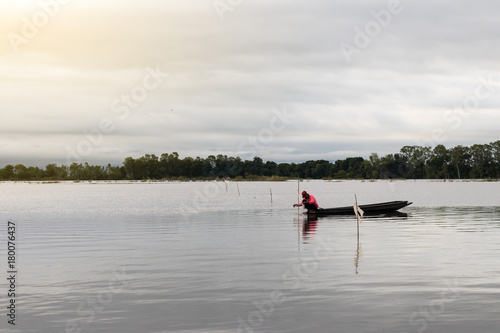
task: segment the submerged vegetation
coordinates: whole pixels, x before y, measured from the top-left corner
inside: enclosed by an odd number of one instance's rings
[[[267,180],[276,181],[299,177],[313,179],[482,179],[500,179],[500,140],[489,144],[476,144],[470,147],[458,146],[448,149],[441,145],[435,147],[405,146],[397,153],[379,157],[377,153],[372,153],[367,160],[361,157],[351,157],[333,162],[325,160],[312,160],[301,163],[277,163],[270,161],[265,162],[259,157],[255,157],[251,160],[243,160],[238,157],[229,157],[225,155],[211,155],[206,158],[192,157],[179,158],[178,152],[163,154],[159,157],[148,154],[136,159],[129,157],[125,159],[122,166],[94,166],[87,163],[74,163],[69,166],[53,164],[49,164],[43,169],[36,167],[27,167],[21,164],[5,166],[0,172],[0,180],[49,180],[53,181],[62,180],[167,180],[205,180],[217,178],[231,178],[239,180]]]

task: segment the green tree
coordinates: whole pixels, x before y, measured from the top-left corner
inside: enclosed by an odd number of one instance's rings
[[[142,179],[146,178],[151,179],[157,179],[161,178],[161,165],[159,160],[157,156],[153,154],[146,154],[146,155],[140,158],[138,162],[139,164],[143,166],[144,169],[142,173]]]
[[[450,149],[450,167],[449,169],[451,177],[456,179],[469,178],[471,167],[471,157],[470,148],[459,145]]]
[[[371,166],[370,171],[371,171],[369,175],[368,174],[368,178],[372,178],[377,179],[381,177],[382,175],[381,159],[379,157],[377,153],[372,153],[369,157],[369,162]]]
[[[334,176],[335,179],[347,179],[349,178],[348,173],[344,170],[340,170],[336,172]]]
[[[214,155],[209,155],[205,160],[204,158],[203,169],[203,176],[208,177],[210,176],[213,177],[215,176],[216,164],[216,159]]]
[[[58,164],[52,163],[54,164],[50,164],[46,165],[45,171],[43,173],[43,178],[54,180],[62,180],[67,179],[69,174],[68,171],[68,167],[64,165],[60,166],[60,167],[56,165]]]
[[[490,143],[491,151],[492,155],[492,159],[494,167],[494,177],[498,179],[500,178],[500,140]]]
[[[108,180],[122,180],[124,177],[124,175],[121,168],[117,166],[111,166],[111,164],[109,162],[105,170],[105,174],[106,174]]]
[[[350,157],[346,159],[347,165],[347,169],[348,177],[353,179],[360,178],[361,178],[362,169],[361,167],[363,163],[364,159],[361,157]]]
[[[311,174],[312,178],[317,179],[328,178],[330,173],[331,165],[332,164],[328,161],[324,160],[317,160],[313,165],[313,169],[312,167]]]
[[[27,167],[21,164],[17,164],[14,168],[15,179],[18,180],[28,180],[30,179],[30,175]]]
[[[427,172],[428,178],[439,179],[446,179],[450,178],[449,170],[449,166],[451,159],[450,152],[446,149],[444,145],[437,145],[432,151],[432,153],[428,161],[428,168]]]
[[[70,166],[69,169],[69,178],[73,180],[83,180],[84,173],[83,170],[83,165],[80,163],[73,162]]]
[[[138,169],[138,164],[137,164],[135,159],[131,157],[126,157],[123,163],[123,166],[125,170],[125,174],[127,179],[141,179],[141,178],[136,178],[138,174],[140,176],[140,172]]]
[[[493,157],[492,152],[491,146],[487,144],[476,144],[470,147],[472,161],[472,166],[470,174],[471,178],[485,178],[492,177],[494,173]]]
[[[413,146],[404,146],[400,151],[402,156],[407,162],[405,166],[404,170],[400,170],[404,173],[404,178],[410,178],[419,179],[426,178],[425,170],[425,166],[431,154],[431,147]]]
[[[362,178],[367,179],[374,179],[373,174],[374,174],[373,167],[369,160],[364,160],[361,166]]]
[[[277,171],[277,163],[276,163],[272,161],[268,161],[264,164],[263,168],[262,175],[267,176],[271,176],[276,175]]]
[[[241,158],[237,157],[236,158],[232,157],[231,156],[228,160],[227,168],[226,170],[229,175],[233,178],[241,175],[243,171],[243,167]]]
[[[252,167],[251,165],[250,173],[254,175],[262,175],[263,168],[264,164],[262,158],[256,156],[256,157],[253,158]]]
[[[198,157],[196,157],[192,163],[192,176],[195,177],[203,177],[203,171],[204,161],[202,158]]]
[[[285,177],[296,178],[297,176],[295,171],[294,170],[295,165],[293,162],[292,164],[286,163],[281,163],[277,165],[276,171],[276,175],[281,177]]]
[[[15,176],[15,169],[13,165],[9,164],[10,165],[6,165],[3,169],[0,170],[0,179],[5,180],[14,180]]]

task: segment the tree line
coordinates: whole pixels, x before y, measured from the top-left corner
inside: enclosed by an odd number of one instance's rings
[[[148,180],[174,179],[179,180],[197,179],[234,178],[244,180],[282,180],[299,177],[309,179],[500,179],[500,140],[487,144],[476,144],[469,147],[460,145],[449,149],[442,145],[438,145],[433,148],[428,146],[403,146],[399,153],[386,155],[381,157],[376,153],[372,153],[367,160],[361,157],[350,157],[332,162],[325,160],[312,160],[301,163],[278,163],[271,161],[264,162],[260,157],[255,157],[251,160],[243,160],[238,157],[229,157],[225,155],[211,155],[205,158],[193,157],[180,158],[177,152],[163,154],[159,157],[153,154],[147,154],[139,158],[127,157],[121,166],[97,166],[86,163],[73,163],[69,165],[48,164],[44,169],[36,167],[27,167],[21,164],[13,165],[9,164],[0,170],[0,180],[18,181],[35,180]]]

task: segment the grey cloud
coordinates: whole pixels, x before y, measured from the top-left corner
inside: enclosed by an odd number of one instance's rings
[[[387,9],[388,1],[277,1],[267,2],[244,1],[220,21],[210,1],[197,4],[178,1],[163,2],[147,1],[138,3],[126,0],[111,9],[95,1],[77,4],[77,8],[68,7],[15,57],[0,54],[5,75],[0,79],[0,88],[6,92],[1,115],[0,157],[11,162],[36,156],[42,160],[49,156],[64,163],[64,143],[74,146],[84,139],[82,132],[96,129],[101,119],[110,118],[116,127],[88,157],[88,161],[121,160],[128,155],[177,151],[183,156],[195,154],[203,157],[216,152],[231,154],[250,136],[255,136],[269,124],[273,109],[287,107],[298,116],[258,152],[265,158],[288,161],[316,158],[333,159],[359,155],[366,157],[372,152],[397,152],[402,146],[430,140],[432,129],[443,128],[448,134],[447,144],[472,144],[497,140],[490,124],[499,123],[498,115],[490,112],[498,103],[498,88],[456,129],[450,129],[450,123],[443,120],[443,113],[473,93],[480,79],[493,75],[494,81],[500,81],[496,65],[499,56],[497,3],[493,1],[401,1],[402,10],[364,47],[347,62],[339,46],[344,42],[354,45],[355,27],[363,29],[368,22],[376,20],[372,13]],[[122,120],[111,110],[112,102],[141,83],[147,66],[159,68],[169,76]],[[23,150],[8,140],[22,137]],[[42,156],[35,147],[37,143],[47,147]],[[10,31],[11,27],[0,26],[0,31]]]

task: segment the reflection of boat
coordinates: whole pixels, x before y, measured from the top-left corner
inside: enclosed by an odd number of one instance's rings
[[[404,201],[392,201],[390,202],[386,202],[373,204],[361,205],[358,206],[364,211],[364,215],[373,215],[393,213],[402,208],[412,204],[412,202]],[[353,215],[355,214],[353,206],[344,206],[346,207],[328,208],[320,208],[314,212],[310,211],[307,211],[306,214],[315,216],[338,215]]]

